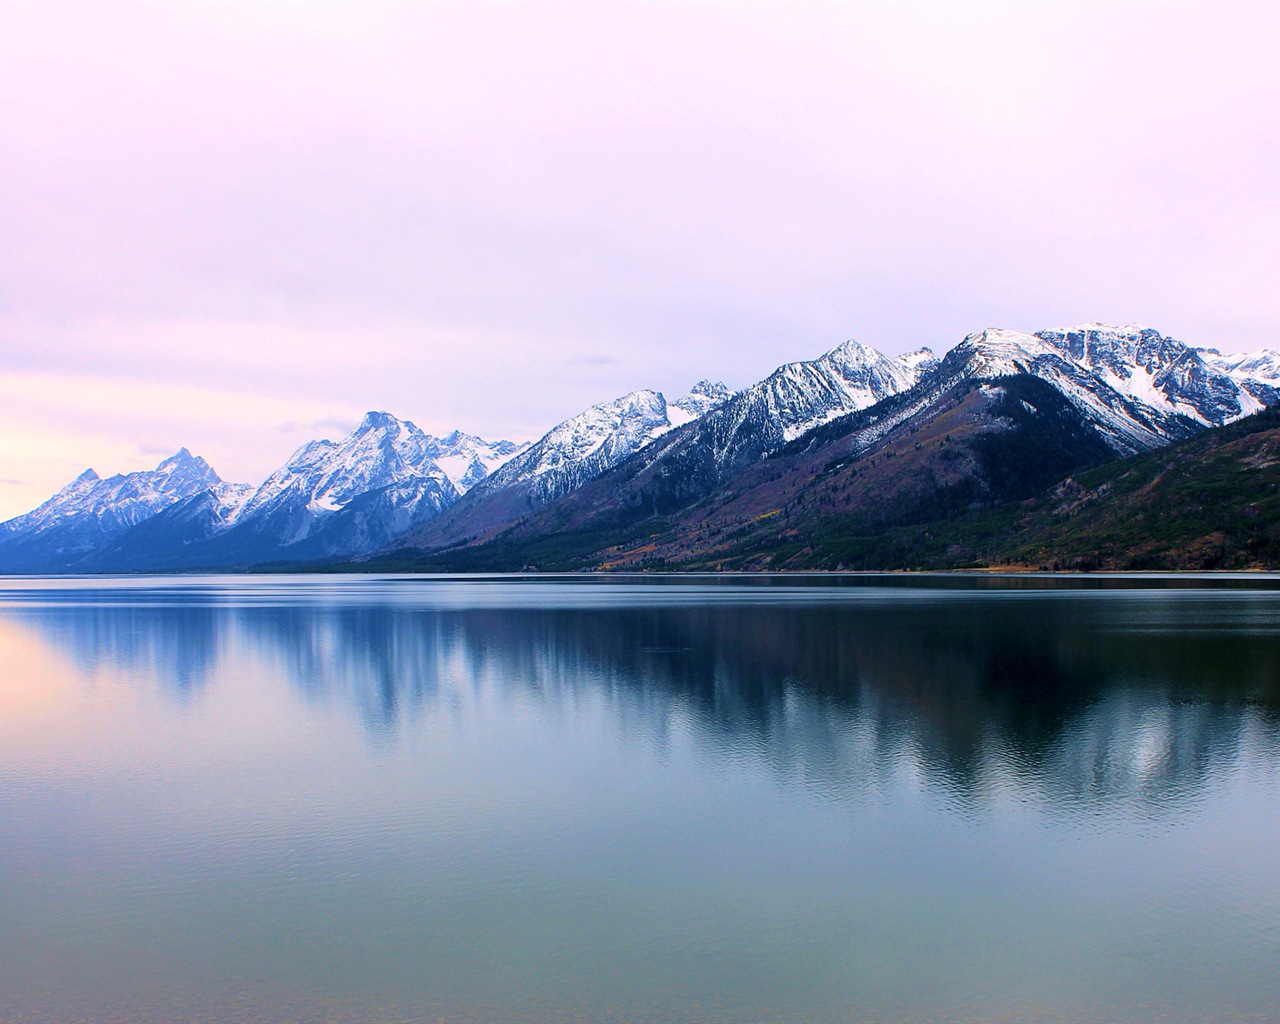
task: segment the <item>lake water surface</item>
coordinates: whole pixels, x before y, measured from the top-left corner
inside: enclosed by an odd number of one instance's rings
[[[1084,579],[929,577],[608,579],[189,577],[156,579],[0,580],[0,1022],[762,1021],[989,1022],[1280,1021],[1280,581],[1274,578]]]

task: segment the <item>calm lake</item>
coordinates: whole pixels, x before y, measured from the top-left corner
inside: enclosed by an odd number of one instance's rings
[[[1280,578],[1087,579],[926,577],[720,579],[227,577],[0,581],[0,1022],[725,1022],[1278,1021],[1280,1012]]]

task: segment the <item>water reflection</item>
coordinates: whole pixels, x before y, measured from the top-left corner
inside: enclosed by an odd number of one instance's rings
[[[213,608],[171,606],[121,605],[101,607],[62,607],[55,605],[46,609],[27,609],[13,618],[23,620],[49,644],[72,659],[82,674],[90,677],[105,671],[132,678],[151,680],[183,702],[198,694],[216,671],[225,634],[233,623]]]
[[[781,777],[841,799],[866,796],[907,765],[932,789],[978,808],[1004,785],[1062,806],[1110,806],[1119,799],[1150,808],[1187,802],[1242,756],[1242,745],[1263,744],[1274,757],[1280,720],[1280,596],[1274,592],[1140,589],[1060,592],[903,588],[673,587],[669,582],[609,589],[577,583],[507,584],[501,592],[468,582],[390,588],[380,583],[293,585],[276,581],[268,587],[126,589],[22,591],[0,595],[0,611],[67,655],[89,676],[106,671],[160,685],[185,702],[216,679],[220,668],[233,659],[276,671],[308,703],[343,704],[355,712],[375,743],[392,742],[404,722],[456,698],[530,701],[566,713],[586,701],[602,701],[620,726],[662,748],[678,723],[689,723],[706,749],[758,757]]]

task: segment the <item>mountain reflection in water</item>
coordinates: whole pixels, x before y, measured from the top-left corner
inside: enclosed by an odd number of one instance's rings
[[[1216,772],[1230,769],[1248,751],[1274,759],[1280,720],[1280,592],[1198,588],[1045,589],[917,584],[867,587],[744,585],[733,589],[699,582],[602,585],[594,581],[370,581],[353,584],[319,579],[308,587],[229,581],[205,586],[16,590],[0,593],[0,614],[73,659],[86,677],[105,672],[158,686],[195,705],[226,663],[254,664],[282,675],[306,702],[347,705],[359,717],[373,745],[393,743],[404,723],[459,698],[533,702],[550,709],[603,700],[620,727],[662,748],[678,720],[710,751],[749,752],[781,777],[839,799],[865,798],[906,762],[914,766],[926,786],[966,805],[980,806],[997,784],[1065,809],[1131,805],[1155,809],[1193,800]]]

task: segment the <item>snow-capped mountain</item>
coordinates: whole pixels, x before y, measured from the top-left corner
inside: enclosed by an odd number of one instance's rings
[[[423,452],[440,468],[460,494],[464,494],[500,466],[529,446],[528,442],[517,444],[507,440],[492,442],[456,430],[440,439],[428,436],[429,440]]]
[[[1165,412],[1190,417],[1205,426],[1216,426],[1258,410],[1263,406],[1239,386],[1234,377],[1209,363],[1201,352],[1173,338],[1164,337],[1155,329],[1134,325],[1117,328],[1095,323],[1068,330],[1039,332],[1038,336],[1068,351],[1073,359],[1128,397]]]
[[[182,559],[187,564],[250,564],[257,561],[299,560],[343,556],[375,548],[446,509],[487,472],[524,448],[509,441],[491,442],[457,431],[441,438],[426,433],[411,422],[377,410],[367,414],[353,432],[337,442],[325,439],[305,443],[253,493],[233,506],[222,500],[171,512],[165,530],[186,516],[188,530],[196,533],[203,542],[183,544]]]
[[[1064,394],[1097,428],[1117,454],[1125,455],[1157,447],[1208,426],[1219,426],[1264,407],[1252,392],[1264,393],[1261,382],[1252,381],[1247,370],[1238,378],[1208,359],[1202,351],[1140,325],[1117,327],[1094,323],[1030,334],[992,328],[969,335],[947,354],[940,366],[936,386],[948,386],[960,379],[983,380],[1024,373],[1042,378]]]
[[[699,420],[729,401],[733,394],[725,384],[702,379],[686,394],[670,402],[659,391],[640,390],[591,407],[551,428],[544,436],[513,457],[476,486],[445,515],[408,535],[404,540],[410,544],[422,543],[424,532],[448,540],[490,531],[578,488],[679,427]]]
[[[504,464],[475,489],[477,496],[527,483],[531,499],[535,504],[553,500],[625,459],[680,424],[687,423],[718,407],[732,394],[724,384],[702,380],[686,395],[668,404],[661,392],[640,390],[594,406],[552,428],[546,435]]]
[[[491,442],[457,431],[443,437],[430,436],[412,423],[383,412],[370,412],[351,434],[339,441],[317,440],[303,445],[259,487],[223,482],[204,461],[183,450],[152,471],[100,480],[91,469],[36,510],[0,526],[0,571],[101,571],[225,566],[342,556],[376,548],[450,506],[488,472],[525,448],[508,441]]]
[[[87,572],[107,572],[216,566],[224,563],[209,560],[202,555],[203,545],[227,530],[231,520],[255,492],[253,485],[221,483],[174,503],[99,547],[82,555],[67,568]]]
[[[654,435],[657,439],[592,478],[574,482],[554,505],[540,511],[536,502],[514,500],[519,488],[504,487],[501,471],[446,516],[407,537],[408,542],[430,549],[483,542],[501,525],[505,544],[524,543],[553,532],[606,530],[652,517],[677,515],[715,494],[732,501],[740,484],[770,491],[772,475],[759,467],[774,454],[838,448],[840,461],[855,458],[916,424],[935,420],[957,406],[976,384],[987,398],[966,404],[963,416],[979,417],[963,429],[1002,430],[987,410],[1001,407],[1002,387],[987,384],[1002,378],[1032,376],[1047,384],[1062,398],[1041,404],[1059,409],[1044,421],[1045,438],[1066,449],[1123,455],[1152,449],[1210,426],[1228,422],[1258,408],[1252,391],[1273,365],[1264,353],[1224,369],[1191,347],[1146,328],[1091,325],[1033,334],[993,329],[971,334],[939,360],[926,348],[894,359],[851,341],[814,360],[787,364],[689,424]],[[940,472],[954,475],[956,470],[943,462]]]
[[[748,436],[765,442],[758,452],[768,451],[816,425],[869,406],[886,397],[909,389],[938,362],[926,348],[894,360],[855,341],[847,341],[814,361],[787,363],[762,381],[735,395],[725,385],[702,381],[687,395],[668,404],[659,392],[639,391],[591,408],[561,424],[485,481],[477,493],[489,493],[526,480],[537,480],[540,500],[551,500],[607,470],[675,428],[695,421],[725,437],[726,448]]]
[[[230,526],[253,523],[258,533],[267,528],[283,546],[303,540],[316,525],[360,495],[395,484],[419,482],[418,496],[439,510],[456,500],[460,491],[428,450],[438,450],[438,441],[412,423],[383,412],[369,412],[351,434],[336,443],[327,439],[308,442],[295,451],[281,468],[274,472],[230,519]]]
[[[1263,406],[1271,405],[1280,400],[1280,354],[1272,350],[1261,350],[1249,353],[1224,355],[1214,348],[1202,348],[1197,350],[1206,363],[1227,374],[1240,385],[1242,389]]]
[[[848,340],[815,360],[786,363],[763,380],[741,392],[700,423],[700,434],[711,444],[716,462],[732,466],[768,453],[820,424],[868,407],[913,387],[939,363],[930,350],[925,347],[894,359],[854,340]]]
[[[677,490],[695,494],[814,427],[909,389],[938,364],[928,348],[894,359],[851,339],[813,361],[786,363],[760,382],[737,394],[703,380],[686,396],[668,404],[658,392],[640,391],[589,409],[558,426],[479,485],[448,514],[405,537],[410,545],[435,547],[486,534],[622,465],[644,467],[662,462],[674,446],[686,454],[663,463],[663,470],[683,479]]]
[[[90,468],[35,510],[0,524],[0,571],[17,572],[57,569],[96,549],[171,506],[210,489],[234,490],[234,485],[225,485],[206,461],[183,448],[151,470],[118,475],[103,479]]]
[[[972,333],[938,360],[927,347],[894,358],[851,340],[812,360],[788,363],[738,394],[706,379],[672,402],[656,391],[642,390],[596,405],[557,425],[534,443],[491,442],[457,431],[439,438],[385,412],[370,412],[348,437],[307,442],[258,488],[222,482],[204,461],[183,450],[151,471],[100,479],[90,470],[32,512],[0,525],[0,571],[90,571],[238,566],[347,557],[404,545],[432,548],[481,541],[519,520],[555,531],[591,518],[573,503],[629,518],[671,514],[736,483],[740,475],[774,456],[840,443],[841,458],[857,458],[896,431],[911,430],[958,404],[978,383],[988,392],[999,378],[1030,375],[1050,385],[1067,403],[1059,421],[1101,450],[1123,455],[1155,448],[1205,428],[1224,424],[1280,400],[1280,354],[1267,350],[1237,356],[1191,346],[1146,327],[1091,324],[1033,333],[994,329]],[[554,501],[547,514],[523,518]]]
[[[424,432],[410,421],[401,420],[387,412],[368,412],[355,430],[341,441],[316,440],[299,447],[281,468],[271,475],[231,519],[231,524],[272,514],[282,506],[307,511],[297,517],[297,534],[281,537],[285,544],[304,537],[314,522],[369,491],[416,482],[415,493],[444,507],[524,448],[509,441],[490,442],[456,431],[440,439]],[[424,487],[429,480],[435,487]]]
[[[689,393],[667,404],[667,418],[672,427],[679,426],[698,418],[727,401],[734,393],[723,383],[704,379],[695,384]]]

